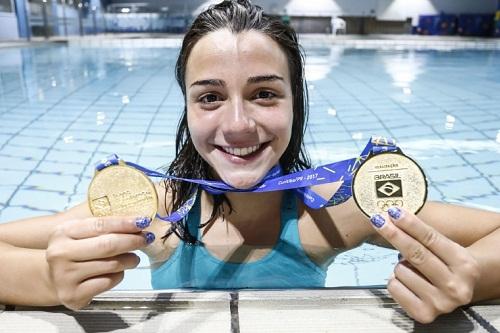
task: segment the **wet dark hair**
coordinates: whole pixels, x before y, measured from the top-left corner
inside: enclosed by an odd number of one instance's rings
[[[185,35],[175,69],[176,79],[183,93],[185,101],[184,110],[178,125],[176,139],[176,157],[167,169],[167,173],[178,177],[210,179],[210,173],[208,164],[197,152],[192,141],[188,128],[187,117],[185,77],[187,62],[194,45],[203,37],[209,33],[223,29],[227,29],[235,34],[251,30],[261,32],[274,40],[280,47],[287,57],[293,98],[293,119],[291,139],[287,148],[279,160],[284,173],[288,173],[310,168],[310,162],[304,146],[303,139],[308,116],[308,97],[307,88],[304,76],[304,57],[295,32],[290,26],[282,22],[279,18],[267,15],[263,11],[261,7],[254,5],[249,0],[225,0],[203,12],[196,18]],[[194,184],[186,182],[165,181],[166,188],[172,195],[172,211],[179,209],[182,204],[187,201],[196,189]],[[164,238],[174,233],[188,243],[197,243],[190,233],[184,220],[183,223],[173,223]],[[200,227],[212,222],[221,214],[224,201],[231,208],[230,203],[224,195],[213,195],[214,204],[210,219],[204,223]]]

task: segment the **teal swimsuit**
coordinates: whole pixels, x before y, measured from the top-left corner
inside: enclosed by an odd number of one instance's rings
[[[188,288],[207,289],[278,288],[311,288],[324,287],[326,275],[326,271],[314,263],[305,253],[299,238],[296,201],[295,195],[290,191],[285,191],[281,211],[281,223],[279,239],[271,251],[258,260],[246,263],[236,263],[226,262],[215,257],[204,247],[188,245],[181,240],[173,254],[167,261],[157,268],[151,270],[151,282],[154,289],[167,289]],[[191,233],[200,241],[201,235],[199,227],[200,220],[200,203],[198,199],[188,216],[187,222]]]

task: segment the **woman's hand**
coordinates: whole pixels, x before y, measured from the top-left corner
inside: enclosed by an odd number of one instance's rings
[[[392,296],[412,318],[421,323],[430,323],[439,315],[451,312],[458,307],[471,302],[475,286],[479,279],[480,271],[478,263],[467,249],[447,238],[412,214],[396,207],[392,207],[388,210],[389,216],[373,215],[371,221],[378,233],[401,252],[403,259],[395,267],[393,276],[389,279],[387,288]]]
[[[104,217],[70,221],[63,223],[57,227],[50,237],[46,253],[51,283],[60,302],[69,309],[77,310],[89,304],[94,296],[115,286],[124,278],[124,270],[134,268],[138,265],[140,260],[138,256],[131,252],[154,242],[154,234],[140,231],[150,225],[150,218]]]

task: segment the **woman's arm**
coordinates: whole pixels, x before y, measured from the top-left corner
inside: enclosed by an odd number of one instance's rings
[[[0,241],[18,247],[37,249],[46,249],[50,235],[52,234],[57,227],[66,221],[88,218],[92,216],[90,211],[86,202],[78,205],[66,211],[56,214],[24,219],[0,224]]]
[[[474,301],[496,298],[500,298],[500,275],[491,272],[500,272],[500,257],[496,252],[500,247],[500,213],[436,202],[429,202],[417,216],[424,222],[436,229],[439,233],[462,246],[466,248],[473,257],[477,259],[480,271],[480,279],[475,288],[473,298]],[[378,233],[372,238],[372,243],[389,247],[394,247]]]
[[[25,219],[0,225],[0,303],[26,305],[51,305],[62,304],[71,309],[78,309],[84,306],[96,295],[117,285],[124,277],[124,270],[136,267],[140,258],[131,252],[139,249],[147,253],[152,264],[157,264],[166,259],[165,243],[160,240],[169,225],[160,222],[142,218],[130,217],[92,217],[87,204],[83,203],[68,210],[54,215]],[[166,197],[159,186],[160,199]],[[164,209],[160,206],[160,213],[166,215]],[[158,237],[155,242],[155,233]]]
[[[473,301],[485,300],[487,299],[500,298],[500,273],[500,259],[497,251],[500,249],[500,228],[497,228],[495,231],[480,239],[470,246],[468,248],[469,252],[476,258],[479,264],[480,274],[480,279],[475,287],[473,297]]]
[[[139,257],[131,252],[143,248],[154,241],[154,234],[142,231],[150,224],[149,219],[130,217],[72,218],[79,215],[66,212],[59,215],[53,220],[49,217],[15,222],[2,229],[8,231],[2,236],[10,242],[0,241],[0,268],[0,303],[27,305],[52,305],[61,304],[71,309],[78,309],[87,305],[94,296],[115,286],[123,279],[124,271],[136,267],[139,262]],[[38,249],[19,247],[25,245],[29,247],[32,243],[41,248],[45,245],[46,249]],[[25,226],[32,228],[28,234],[22,235]],[[40,236],[37,241],[33,229],[39,230]]]
[[[0,268],[0,303],[9,304],[44,306],[56,305],[61,304],[57,296],[55,289],[52,285],[47,262],[45,250],[20,248],[0,241]]]
[[[480,278],[474,291],[473,299],[474,301],[496,298],[500,298],[500,275],[491,272],[500,272],[500,257],[497,252],[500,248],[500,213],[442,203],[430,203],[426,208],[418,217],[433,227],[440,233],[462,246],[467,248],[468,250],[478,262],[480,271]]]
[[[90,213],[86,204],[81,204],[67,211],[51,215],[24,219],[0,224],[0,267],[2,267],[0,274],[0,303],[21,305],[48,306],[61,304],[51,279],[49,267],[46,256],[46,251],[50,237],[58,227],[68,220],[89,217]]]
[[[491,233],[500,227],[500,214],[495,212],[478,209],[439,202],[427,202],[422,209],[416,216],[448,238],[465,247],[469,246],[483,237]],[[376,245],[393,248],[391,244],[379,234],[370,229],[370,234],[367,241]]]

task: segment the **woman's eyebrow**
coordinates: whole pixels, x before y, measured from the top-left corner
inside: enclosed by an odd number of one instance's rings
[[[267,75],[261,75],[257,76],[249,77],[247,81],[248,84],[253,84],[262,82],[266,82],[279,80],[284,81],[283,77],[277,75],[271,74]]]
[[[218,86],[222,87],[226,85],[224,81],[219,79],[205,79],[203,80],[199,80],[194,82],[189,86],[191,87],[197,85],[201,86],[205,86],[209,85],[212,86]]]
[[[277,80],[284,81],[283,77],[274,74],[270,74],[268,75],[261,75],[250,77],[247,79],[247,83],[250,84],[254,84],[262,82],[276,81]],[[226,85],[225,81],[218,79],[205,79],[201,80],[198,80],[194,82],[190,85],[190,87],[197,86],[217,86],[222,87],[226,86]]]

